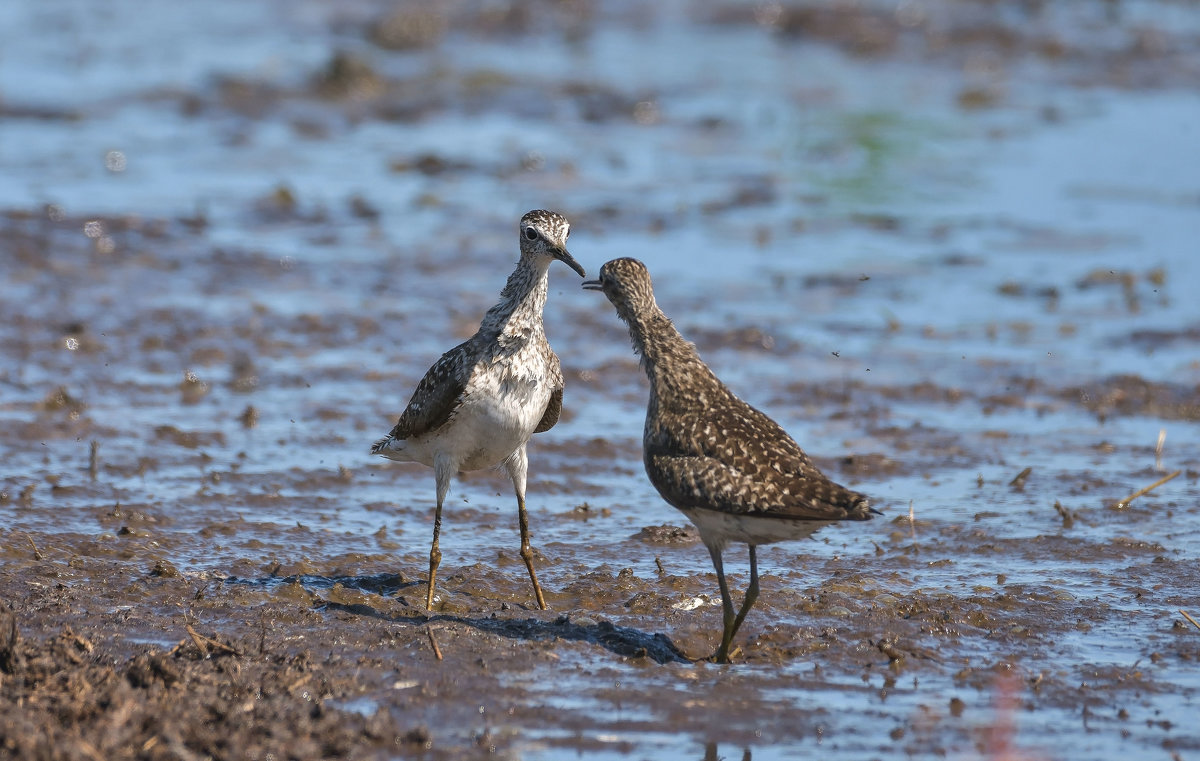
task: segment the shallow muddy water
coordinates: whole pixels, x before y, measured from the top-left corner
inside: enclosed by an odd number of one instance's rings
[[[137,3],[54,2],[0,7],[0,508],[6,617],[0,627],[0,754],[70,758],[422,757],[778,759],[822,752],[837,757],[1186,758],[1199,752],[1200,632],[1179,611],[1200,617],[1200,309],[1194,300],[1200,227],[1200,15],[1189,3],[721,5],[554,4],[206,3],[153,11]],[[558,208],[572,220],[571,251],[592,276],[610,257],[637,256],[650,266],[660,304],[734,392],[776,417],[834,478],[870,495],[883,516],[760,550],[763,593],[741,632],[734,666],[701,663],[720,639],[719,593],[706,550],[643,477],[640,442],[647,387],[612,308],[565,267],[552,267],[546,327],[568,377],[563,420],[531,443],[529,501],[539,577],[552,610],[537,611],[520,558],[512,489],[500,472],[465,473],[450,492],[436,610],[422,609],[433,501],[432,472],[369,457],[436,356],[472,333],[516,260],[515,219],[534,207]],[[725,554],[735,590],[748,583],[744,548]],[[1178,470],[1179,475],[1123,506],[1120,500]]]

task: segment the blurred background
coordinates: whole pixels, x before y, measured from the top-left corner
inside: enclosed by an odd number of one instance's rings
[[[256,0],[150,3],[133,0],[6,0],[0,7],[0,503],[17,528],[114,541],[111,502],[170,517],[179,536],[153,550],[188,572],[228,571],[241,577],[311,572],[315,558],[373,549],[418,569],[425,551],[434,480],[427,469],[373,463],[365,452],[401,411],[418,379],[442,351],[472,333],[516,261],[516,219],[529,208],[554,208],[572,219],[572,252],[593,277],[606,259],[633,255],[649,265],[660,304],[738,394],[771,413],[838,478],[867,493],[889,515],[931,520],[925,536],[969,524],[1018,543],[1063,530],[1062,511],[1098,511],[1072,529],[1094,553],[1083,568],[1057,553],[1004,556],[1007,575],[1039,588],[1068,588],[1080,600],[1103,599],[1132,562],[1114,542],[1134,533],[1183,566],[1196,561],[1200,455],[1200,305],[1200,6],[1189,0],[870,0],[755,2]],[[612,309],[565,268],[552,269],[546,329],[568,373],[564,421],[532,445],[530,500],[536,543],[562,567],[626,566],[650,578],[657,549],[633,538],[644,525],[684,522],[646,484],[639,461],[646,388]],[[1139,602],[1143,631],[1117,615],[1057,638],[1046,667],[1076,681],[1072,657],[1122,665],[1145,657],[1173,614],[1169,602]],[[471,510],[447,520],[446,563],[473,563],[512,543],[508,487],[497,474],[478,473],[454,488]],[[1058,753],[1109,759],[1159,746],[1158,730],[1132,721],[1091,740],[1070,700],[1030,720],[1029,737]],[[942,566],[921,564],[909,581],[959,594],[995,580],[995,560],[973,557],[974,540],[955,533]],[[797,554],[875,562],[874,539],[833,527],[822,542],[764,552],[763,568],[805,579]],[[1164,666],[1161,702],[1135,708],[1135,717],[1195,715],[1196,677]],[[1114,501],[1176,469],[1184,474],[1152,493],[1174,520],[1112,512]],[[630,748],[700,757],[701,740],[633,734]],[[710,574],[706,552],[694,545],[671,556],[677,573]],[[811,689],[779,700],[837,705],[848,693]],[[888,743],[886,720],[850,745],[872,753]],[[916,695],[874,709],[887,720],[918,709]],[[612,511],[585,524],[570,518],[581,506]],[[195,530],[237,520],[217,541]],[[970,749],[969,738],[916,746]],[[804,625],[779,613],[761,625]],[[926,679],[950,683],[950,665]],[[296,520],[318,528],[285,534]]]

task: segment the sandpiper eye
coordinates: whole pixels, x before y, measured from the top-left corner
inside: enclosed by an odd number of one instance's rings
[[[530,226],[531,227],[526,227],[524,232],[526,239],[532,241],[538,239],[538,233],[534,227]]]

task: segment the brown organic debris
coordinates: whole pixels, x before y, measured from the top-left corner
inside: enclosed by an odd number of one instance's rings
[[[1180,475],[1183,470],[1177,470],[1151,484],[1138,490],[1132,494],[1116,503],[1115,509],[1125,509],[1135,499],[1146,494]]]

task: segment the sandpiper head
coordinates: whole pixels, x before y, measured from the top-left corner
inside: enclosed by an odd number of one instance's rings
[[[581,285],[585,289],[602,291],[616,308],[619,316],[626,321],[633,315],[644,311],[655,305],[650,276],[646,267],[641,261],[631,258],[617,258],[606,263],[601,267],[599,279],[586,281]]]
[[[544,210],[533,210],[523,215],[520,221],[520,245],[522,254],[526,256],[541,256],[559,260],[577,272],[581,277],[586,276],[585,269],[567,252],[566,243],[570,228],[569,222],[560,214]]]

